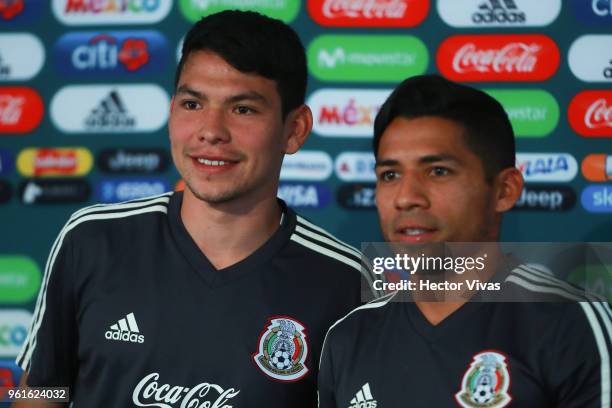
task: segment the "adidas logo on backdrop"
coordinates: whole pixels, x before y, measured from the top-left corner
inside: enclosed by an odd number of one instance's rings
[[[133,313],[129,313],[126,317],[121,319],[115,324],[111,325],[109,330],[105,334],[105,338],[109,340],[113,340],[136,343],[144,343],[144,335],[141,335]]]
[[[106,129],[119,129],[132,128],[135,126],[136,122],[135,118],[129,115],[125,106],[116,90],[112,90],[107,97],[100,101],[99,105],[93,109],[85,121],[87,128]]]
[[[479,10],[472,15],[472,20],[476,23],[524,23],[526,20],[526,15],[517,6],[514,0],[488,0],[479,5]]]

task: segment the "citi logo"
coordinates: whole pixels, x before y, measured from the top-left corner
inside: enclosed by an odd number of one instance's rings
[[[167,16],[172,6],[172,0],[53,0],[52,9],[56,17],[64,24],[70,25],[89,24],[97,25],[110,24],[149,24],[158,22]]]
[[[148,29],[147,31],[120,31],[101,33],[78,32],[65,34],[58,41],[55,47],[55,63],[57,70],[62,72],[67,76],[90,74],[128,74],[133,73],[144,74],[157,73],[163,69],[169,57],[169,50],[166,39],[159,33]]]
[[[116,323],[110,326],[110,330],[105,332],[105,338],[109,340],[137,343],[144,343],[144,335],[140,334],[140,331],[133,313],[129,313],[127,316],[121,319]]]
[[[494,22],[503,23],[509,22],[512,23],[524,23],[526,19],[526,15],[517,6],[514,0],[487,0],[478,7],[480,10],[472,15],[472,20],[477,24]]]

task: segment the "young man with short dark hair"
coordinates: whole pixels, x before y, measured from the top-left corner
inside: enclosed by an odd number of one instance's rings
[[[502,408],[506,406],[526,408],[563,407],[610,408],[610,363],[612,327],[610,306],[547,274],[500,256],[492,266],[478,276],[483,281],[499,283],[502,292],[512,294],[514,302],[475,302],[455,296],[451,298],[419,297],[422,293],[393,292],[378,300],[357,308],[333,325],[326,336],[320,364],[319,396],[321,408],[430,407]],[[501,105],[484,92],[448,81],[438,76],[427,75],[409,79],[400,84],[383,105],[375,121],[374,140],[377,182],[376,200],[383,237],[390,243],[421,244],[472,242],[479,246],[499,240],[502,213],[511,209],[519,196],[523,185],[521,174],[514,166],[515,147],[511,125]],[[413,282],[445,276],[419,270],[412,278]],[[523,298],[549,301],[540,303],[519,302]]]
[[[283,156],[298,151],[312,128],[312,114],[304,102],[307,75],[304,50],[296,33],[282,22],[252,12],[226,11],[203,18],[186,34],[168,123],[173,160],[186,185],[185,191],[118,204],[93,206],[76,212],[62,230],[51,251],[30,333],[17,362],[27,373],[21,384],[31,386],[67,386],[75,407],[311,407],[316,404],[317,366],[324,334],[333,322],[360,303],[360,253],[296,214],[276,197]],[[15,406],[35,406],[29,401]]]

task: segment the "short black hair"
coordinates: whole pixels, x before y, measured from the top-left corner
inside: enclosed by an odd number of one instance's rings
[[[403,81],[392,93],[382,106],[375,119],[373,144],[374,154],[377,155],[381,138],[385,130],[396,117],[411,119],[428,116],[439,117],[455,122],[464,128],[464,137],[468,148],[481,158],[486,180],[490,182],[502,169],[515,166],[515,146],[514,133],[508,117],[501,104],[491,96],[480,90],[450,81],[438,75],[431,74],[412,77]]]
[[[304,103],[307,83],[307,71],[304,47],[295,31],[284,22],[250,11],[228,10],[206,16],[199,20],[186,35],[182,48],[182,55],[176,70],[175,83],[176,89],[185,62],[194,51],[209,51],[219,55],[229,64],[241,72],[254,73],[275,81],[282,103],[282,115],[284,120],[287,114]]]

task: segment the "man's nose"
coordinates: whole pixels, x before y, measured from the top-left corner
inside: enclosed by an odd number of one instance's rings
[[[424,181],[421,176],[412,172],[405,172],[400,179],[398,185],[394,198],[394,204],[396,209],[405,211],[417,208],[428,208],[430,203],[428,198],[427,189]]]
[[[203,111],[198,132],[198,139],[203,142],[205,141],[211,144],[226,143],[231,139],[229,130],[227,126],[227,120],[223,111],[219,109],[209,108]]]

